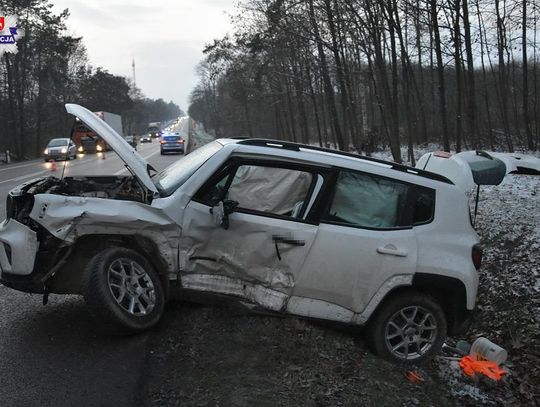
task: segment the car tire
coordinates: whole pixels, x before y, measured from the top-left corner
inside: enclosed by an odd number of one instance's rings
[[[86,276],[84,290],[84,298],[91,314],[107,332],[118,334],[131,334],[146,330],[156,325],[160,320],[163,314],[166,300],[165,293],[160,278],[152,265],[147,259],[131,249],[120,247],[112,247],[97,253],[89,262],[86,267]]]
[[[395,294],[384,301],[375,312],[368,325],[367,334],[368,343],[375,353],[388,360],[400,364],[420,364],[429,360],[439,352],[446,338],[447,326],[445,314],[438,302],[428,294],[412,291]]]

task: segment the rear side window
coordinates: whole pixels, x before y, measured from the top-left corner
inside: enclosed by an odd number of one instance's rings
[[[435,204],[435,191],[431,189],[427,188],[420,187],[416,187],[415,190],[414,202],[414,206],[413,225],[418,225],[428,223],[433,219]]]
[[[369,174],[341,171],[338,177],[332,201],[326,215],[325,220],[366,228],[380,228],[384,229],[405,226],[403,219],[404,211],[407,201],[408,185]]]
[[[369,174],[350,171],[340,171],[328,209],[323,217],[325,221],[369,229],[387,229],[407,227],[428,223],[433,219],[433,215],[435,200],[435,191],[430,189]]]

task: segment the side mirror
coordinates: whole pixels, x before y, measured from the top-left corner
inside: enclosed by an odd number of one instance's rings
[[[210,213],[213,214],[216,225],[222,227],[226,230],[229,228],[229,215],[235,211],[239,204],[237,201],[229,200],[223,200],[218,202],[218,204],[210,209]]]

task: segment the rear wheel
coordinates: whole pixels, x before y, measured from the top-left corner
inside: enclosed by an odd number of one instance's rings
[[[445,314],[437,301],[427,294],[416,292],[403,292],[395,295],[384,302],[376,312],[368,327],[368,339],[371,346],[377,354],[393,362],[409,364],[416,364],[424,362],[430,359],[440,351],[446,337],[447,328]]]
[[[87,275],[84,297],[92,315],[109,331],[116,333],[133,333],[145,330],[150,328],[158,323],[164,311],[165,295],[158,275],[148,260],[133,250],[114,246],[95,255],[88,264],[86,270]]]

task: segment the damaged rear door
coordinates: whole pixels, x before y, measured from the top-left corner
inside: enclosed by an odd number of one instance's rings
[[[184,215],[180,254],[182,287],[189,289],[226,294],[244,298],[250,302],[277,311],[284,309],[296,283],[299,273],[316,237],[318,225],[307,221],[306,217],[323,183],[323,175],[312,167],[285,163],[233,158],[202,187],[187,206]],[[233,207],[234,211],[229,214],[222,212]]]

